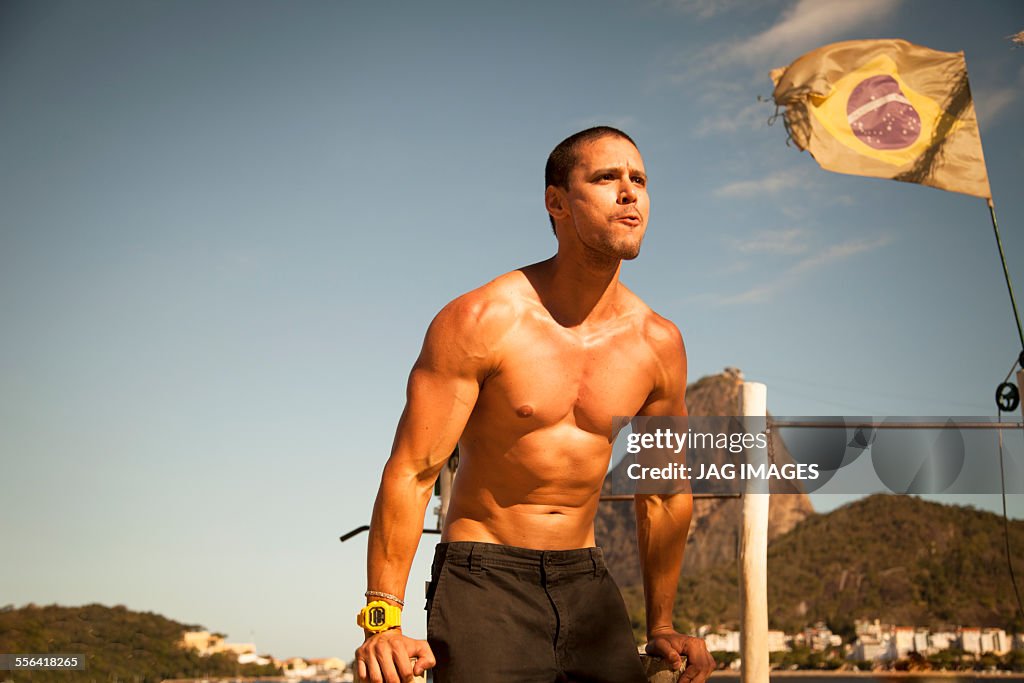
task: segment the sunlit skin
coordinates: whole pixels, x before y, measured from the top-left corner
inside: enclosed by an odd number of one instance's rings
[[[559,250],[553,258],[506,274],[448,304],[433,320],[409,379],[407,399],[374,508],[368,548],[368,587],[403,597],[424,514],[437,474],[458,442],[461,459],[441,540],[485,542],[547,550],[594,547],[594,519],[617,428],[615,416],[685,414],[686,359],[681,336],[673,323],[657,315],[619,281],[621,260],[636,258],[647,227],[649,200],[642,157],[632,143],[613,135],[582,144],[567,188],[547,187],[544,203],[555,222]],[[636,513],[647,608],[649,651],[680,664],[680,653],[688,657],[686,677],[701,683],[715,666],[702,641],[674,632],[671,615],[692,507],[689,493],[659,496],[637,496]],[[372,681],[404,681],[435,664],[428,644],[393,629],[367,638],[357,652],[360,674]],[[418,657],[414,671],[408,657]]]

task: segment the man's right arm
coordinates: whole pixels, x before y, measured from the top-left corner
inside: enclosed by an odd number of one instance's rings
[[[412,561],[421,537],[423,519],[436,477],[458,441],[476,402],[481,383],[491,368],[487,341],[489,328],[493,327],[489,307],[478,293],[470,293],[452,302],[439,313],[429,328],[420,354],[410,374],[406,405],[399,422],[390,458],[385,466],[372,517],[368,543],[367,590],[392,594],[403,600]],[[360,676],[371,681],[392,681],[405,680],[433,665],[433,657],[425,642],[406,638],[398,628],[369,636],[357,652]],[[415,673],[409,661],[410,656],[419,656]]]

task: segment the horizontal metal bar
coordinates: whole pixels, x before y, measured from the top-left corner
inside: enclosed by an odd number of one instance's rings
[[[693,493],[692,496],[695,499],[732,498],[741,498],[743,494],[737,493],[718,494],[712,493]],[[635,497],[633,494],[616,494],[599,497],[601,502],[610,502],[633,501]]]
[[[811,428],[834,429],[842,428],[851,429],[1024,429],[1024,422],[1004,422],[998,423],[976,422],[832,422],[794,421],[769,419],[767,424],[771,427],[782,428]]]
[[[370,529],[369,525],[364,525],[354,529],[351,531],[339,537],[340,542],[344,542],[361,533]],[[428,534],[441,534],[441,529],[423,529],[421,533]]]

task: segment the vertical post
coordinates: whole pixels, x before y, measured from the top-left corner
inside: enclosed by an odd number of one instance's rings
[[[1017,384],[1018,390],[1022,393],[1024,393],[1024,367],[1016,373]],[[1024,418],[1024,401],[1021,401],[1021,410],[1022,418]]]
[[[440,499],[440,503],[437,510],[438,516],[438,530],[443,530],[450,500],[452,484],[454,479],[454,471],[447,462],[439,474]]]
[[[768,621],[767,592],[767,545],[769,502],[767,479],[753,479],[747,481],[747,488],[743,496],[741,543],[739,563],[741,602],[741,683],[769,683],[769,655],[767,643]],[[763,383],[743,382],[741,397],[741,415],[764,419],[766,415],[766,387]],[[767,449],[754,448],[746,451],[747,462],[755,466],[768,461]]]
[[[441,469],[438,479],[440,503],[436,510],[438,518],[437,527],[438,531],[443,531],[450,501],[453,484],[458,465],[459,451],[457,445],[452,454]]]

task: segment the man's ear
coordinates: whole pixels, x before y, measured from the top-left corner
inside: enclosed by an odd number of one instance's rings
[[[545,194],[545,203],[548,213],[555,219],[563,218],[568,214],[566,193],[563,189],[553,185],[549,185],[546,189]]]

